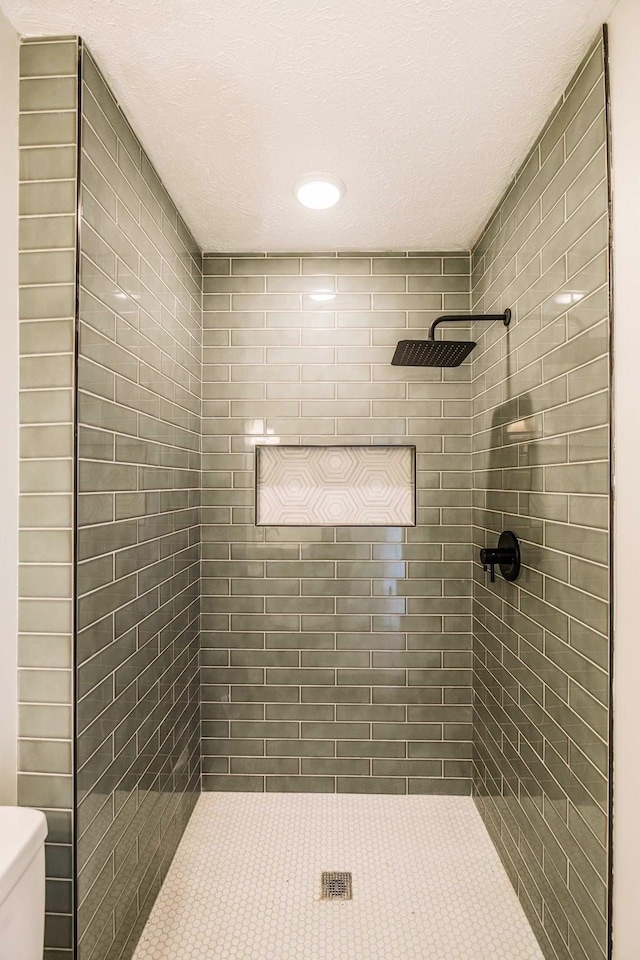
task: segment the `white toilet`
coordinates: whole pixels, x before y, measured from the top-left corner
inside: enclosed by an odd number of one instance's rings
[[[47,833],[46,818],[41,811],[28,808],[0,806],[0,959],[5,960],[42,960],[44,932],[45,890],[45,870],[44,843]]]

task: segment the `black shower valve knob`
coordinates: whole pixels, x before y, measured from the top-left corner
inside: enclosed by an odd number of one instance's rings
[[[480,561],[485,572],[489,571],[491,583],[495,582],[495,567],[499,566],[502,575],[506,581],[516,581],[520,571],[520,552],[518,540],[511,531],[503,531],[500,535],[497,547],[480,548]]]
[[[495,566],[501,563],[512,563],[512,551],[507,549],[493,548],[480,549],[480,559],[483,565],[484,571],[490,570],[490,576],[491,582],[495,582]]]

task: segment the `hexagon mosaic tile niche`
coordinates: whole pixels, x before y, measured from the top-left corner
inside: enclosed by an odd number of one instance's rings
[[[256,449],[256,523],[260,525],[399,526],[415,526],[415,447],[407,445],[387,446],[346,445],[308,446],[259,445]]]

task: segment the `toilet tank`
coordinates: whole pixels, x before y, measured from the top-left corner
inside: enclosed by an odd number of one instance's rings
[[[28,808],[0,806],[0,959],[5,960],[42,960],[44,935],[45,879],[44,843],[47,833],[46,818],[42,812]]]

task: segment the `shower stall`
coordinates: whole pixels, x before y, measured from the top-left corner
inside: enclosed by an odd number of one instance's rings
[[[86,46],[77,37],[26,41],[21,48],[21,408],[20,802],[48,813],[46,960],[119,960],[216,955],[298,957],[340,941],[368,956],[397,941],[407,957],[483,955],[552,960],[605,960],[609,951],[610,753],[610,308],[606,37],[599,35],[471,251],[225,253],[200,251]],[[502,576],[495,551],[502,531],[514,533],[521,553],[517,579]],[[341,904],[323,905],[321,873],[350,873],[352,900],[344,900],[347,880],[332,880]]]

